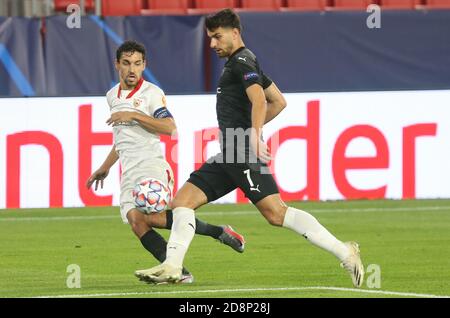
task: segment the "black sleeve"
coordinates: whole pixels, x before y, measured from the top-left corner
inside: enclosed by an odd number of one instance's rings
[[[263,88],[264,89],[268,88],[273,82],[267,75],[262,72],[261,72],[263,76],[262,86]]]
[[[258,84],[263,88],[263,75],[257,66],[253,61],[245,62],[238,62],[238,61],[233,64],[232,70],[234,74],[246,89],[254,84]]]

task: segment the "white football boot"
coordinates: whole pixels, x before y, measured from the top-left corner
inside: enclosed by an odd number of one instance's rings
[[[353,285],[358,288],[362,286],[364,278],[364,268],[363,264],[361,260],[359,246],[356,242],[345,242],[344,244],[349,248],[350,254],[346,259],[342,261],[341,266],[351,275]]]
[[[139,270],[135,272],[135,276],[141,280],[151,283],[159,284],[162,283],[176,283],[181,282],[183,279],[187,281],[191,280],[193,283],[193,276],[187,277],[183,277],[181,268],[176,268],[168,264],[163,263],[159,265],[145,270]],[[188,274],[184,276],[189,276]]]

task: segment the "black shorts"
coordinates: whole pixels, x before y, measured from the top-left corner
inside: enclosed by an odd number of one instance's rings
[[[207,197],[208,202],[214,201],[222,197],[237,188],[239,188],[244,192],[246,197],[251,200],[254,205],[262,199],[272,194],[279,193],[277,185],[267,166],[263,163],[220,163],[215,160],[221,154],[210,159],[197,170],[193,172],[187,182],[192,183],[203,191]]]

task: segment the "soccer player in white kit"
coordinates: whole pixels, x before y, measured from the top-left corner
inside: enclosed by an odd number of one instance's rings
[[[99,186],[103,187],[103,181],[107,176],[111,167],[120,159],[122,167],[122,173],[120,203],[120,212],[124,223],[129,223],[134,233],[140,240],[143,246],[157,259],[161,262],[165,260],[167,243],[164,238],[151,228],[153,227],[170,229],[172,225],[172,212],[169,210],[163,213],[146,215],[138,211],[135,206],[132,192],[136,184],[146,178],[154,178],[160,180],[172,191],[174,183],[174,179],[172,169],[163,156],[160,143],[160,134],[172,135],[176,133],[175,121],[166,106],[166,99],[163,91],[155,85],[143,79],[142,74],[145,68],[145,49],[143,45],[133,41],[126,41],[117,49],[115,66],[121,81],[109,91],[106,96],[111,113],[111,117],[106,122],[113,127],[114,145],[101,167],[91,175],[86,184],[89,189],[95,181],[95,191]],[[196,219],[196,233],[210,236],[242,253],[244,249],[244,238],[229,226],[215,226]],[[184,268],[181,282],[188,283],[193,282],[193,276]]]

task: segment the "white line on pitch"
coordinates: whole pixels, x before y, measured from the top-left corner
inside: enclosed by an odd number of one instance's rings
[[[396,207],[374,208],[360,208],[338,209],[308,209],[309,212],[314,213],[330,213],[353,212],[384,212],[388,211],[397,212],[409,212],[432,211],[450,211],[450,206],[431,206],[429,207]],[[114,219],[120,219],[120,214],[115,215],[79,216],[38,217],[22,217],[0,218],[0,222],[32,221],[56,221],[89,220]],[[198,215],[203,215],[207,216],[212,215],[222,216],[245,215],[255,215],[260,213],[254,210],[252,211],[236,210],[234,211],[210,211],[198,212]]]
[[[336,291],[373,294],[407,297],[432,298],[450,298],[450,296],[444,295],[439,295],[415,293],[388,291],[376,290],[358,289],[335,287],[314,286],[316,287],[297,287],[275,288],[264,288],[242,289],[221,289],[203,290],[181,291],[182,290],[174,291],[137,292],[123,293],[83,294],[65,295],[36,296],[31,298],[73,298],[96,297],[116,297],[123,296],[127,297],[138,296],[166,295],[189,294],[201,294],[222,293],[226,293],[230,292],[235,293],[258,292],[273,291],[271,292],[286,291],[296,291],[319,290]]]
[[[119,213],[118,215],[108,215],[86,216],[71,216],[49,217],[38,217],[40,216],[32,217],[20,217],[4,218],[0,218],[0,222],[5,222],[26,221],[61,221],[82,220],[88,220],[109,219],[120,218],[120,217]]]

